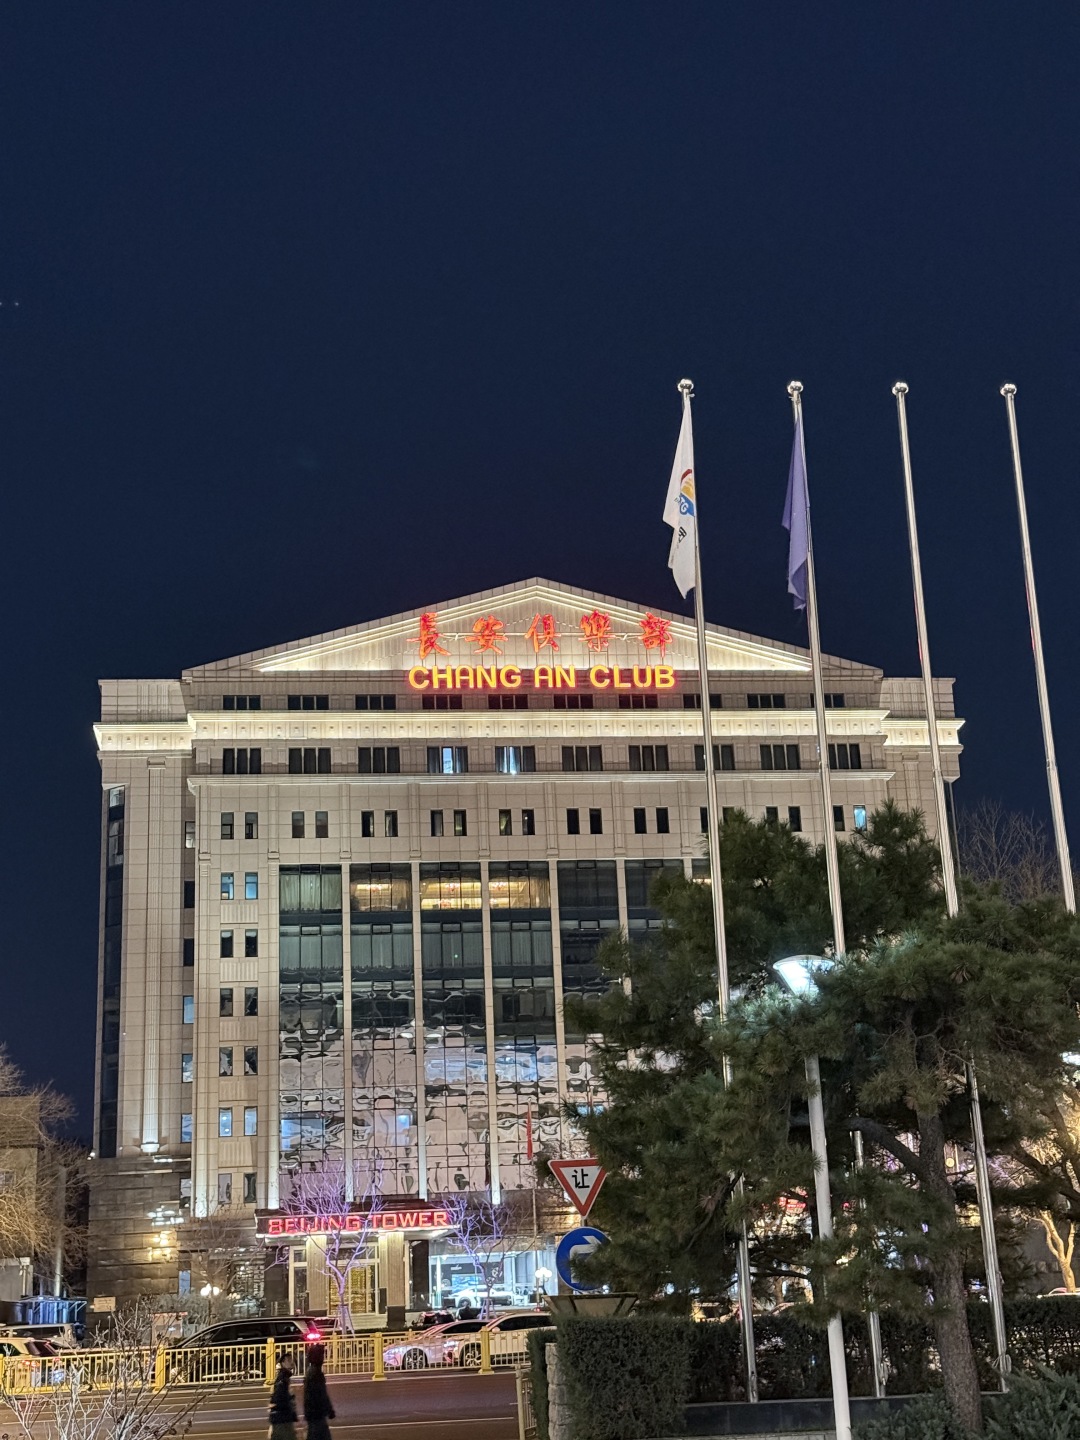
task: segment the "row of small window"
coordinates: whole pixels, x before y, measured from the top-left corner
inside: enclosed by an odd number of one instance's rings
[[[219,1016],[229,1018],[234,1017],[234,991],[232,987],[220,987],[219,992]],[[259,1012],[258,1001],[258,987],[244,987],[243,1017],[257,1017]],[[193,995],[184,995],[182,999],[182,1015],[184,1024],[194,1024],[195,1016],[195,1000]]]
[[[226,901],[230,901],[239,898],[234,872],[221,872],[220,879],[220,899]],[[243,899],[248,901],[257,900],[259,896],[259,877],[257,872],[245,872],[243,878]]]
[[[440,838],[451,834],[456,837],[467,836],[467,812],[463,809],[452,810],[452,829],[448,829],[444,811],[440,809],[429,811],[430,836]],[[383,811],[383,834],[385,838],[398,838],[398,811]],[[376,811],[361,811],[361,838],[374,838],[376,831]],[[535,835],[535,810],[524,808],[521,812],[521,835]],[[513,834],[512,810],[499,810],[499,833],[504,836]]]
[[[242,1132],[234,1129],[234,1107],[219,1107],[218,1135],[222,1138],[229,1138],[241,1134],[248,1137],[258,1136],[258,1115],[256,1106],[243,1107]],[[181,1117],[181,1143],[192,1143],[193,1135],[192,1114],[184,1113]],[[254,1203],[254,1185],[255,1175],[251,1174],[252,1193],[250,1202],[245,1194],[245,1203]],[[250,1177],[245,1176],[245,1181]]]
[[[225,1207],[232,1205],[233,1201],[233,1176],[231,1172],[219,1172],[217,1179],[217,1195],[218,1205]],[[257,1174],[253,1172],[243,1173],[242,1203],[246,1205],[253,1205],[257,1203]]]
[[[219,1047],[219,1063],[218,1074],[219,1078],[232,1078],[236,1075],[258,1076],[258,1046],[243,1046],[243,1070],[239,1072],[234,1069],[234,1046]],[[194,1083],[194,1055],[190,1052],[184,1052],[181,1057],[181,1083]],[[250,1112],[254,1115],[254,1106]]]
[[[787,827],[794,832],[802,832],[801,806],[788,806],[787,811]],[[861,805],[853,807],[853,828],[857,831],[865,831],[867,827],[867,808]],[[844,807],[840,805],[833,805],[834,829],[840,833],[846,832],[846,819]],[[779,806],[765,806],[764,816],[766,823],[778,824],[780,820]],[[708,832],[708,807],[700,807],[700,829],[703,834]],[[725,823],[735,814],[735,807],[723,807],[722,819]],[[635,829],[637,816],[639,812],[635,811]]]
[[[286,704],[288,710],[329,711],[331,697],[327,694],[287,695]],[[391,711],[397,709],[397,696],[393,694],[366,694],[354,696],[357,711]],[[261,710],[261,694],[228,694],[222,696],[222,709],[228,711]],[[747,709],[787,709],[785,693],[757,693],[746,694]],[[463,710],[463,696],[425,694],[422,698],[422,709]],[[529,695],[500,694],[488,697],[488,708],[493,709],[529,709]],[[556,694],[552,697],[554,708],[573,709],[594,709],[594,696]],[[658,697],[654,695],[636,696],[619,696],[621,708],[658,708]],[[845,697],[842,693],[825,692],[825,708],[845,708]],[[701,709],[701,697],[699,693],[683,692],[683,707]],[[718,694],[710,694],[710,708],[722,708],[723,698]],[[811,695],[810,706],[815,703]]]
[[[219,958],[238,958],[235,949],[235,932],[231,929],[221,929],[219,939]],[[259,953],[257,928],[244,930],[243,953],[243,958],[257,958]]]
[[[355,709],[361,711],[397,710],[397,697],[393,694],[355,695]],[[227,694],[222,696],[222,709],[226,711],[261,711],[261,694]],[[288,710],[330,710],[330,695],[287,695],[286,703]]]

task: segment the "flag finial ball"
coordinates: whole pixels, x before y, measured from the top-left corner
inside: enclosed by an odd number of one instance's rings
[[[692,395],[694,390],[694,381],[684,378],[678,384],[677,389],[685,395]]]
[[[801,381],[793,380],[787,385],[787,392],[793,397],[802,393],[803,389],[803,385]]]
[[[1017,391],[1016,385],[1011,383],[1005,383],[1000,389],[1000,394],[1005,397],[1011,397],[1016,395]]]
[[[906,395],[910,389],[905,381],[897,381],[892,388],[892,395],[897,396]]]

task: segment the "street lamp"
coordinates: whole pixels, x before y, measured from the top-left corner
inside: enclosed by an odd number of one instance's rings
[[[833,1227],[827,1151],[818,1057],[814,1054],[805,1060],[813,1157],[814,1161],[816,1205],[819,1234],[823,1239],[832,1239]],[[836,1440],[851,1440],[852,1435],[842,1319],[837,1311],[828,1320],[828,1343],[832,1386]],[[777,962],[773,967],[786,989],[797,998],[812,994],[816,988],[814,972],[827,964],[821,956],[797,955]]]

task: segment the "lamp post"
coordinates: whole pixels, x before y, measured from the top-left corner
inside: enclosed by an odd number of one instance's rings
[[[812,1146],[815,1172],[815,1193],[819,1235],[824,1239],[832,1239],[833,1226],[827,1150],[818,1058],[815,1054],[805,1059]],[[851,1440],[852,1434],[842,1319],[835,1312],[828,1321],[828,1340],[836,1440]],[[777,962],[773,967],[788,992],[798,998],[811,994],[817,989],[813,971],[827,964],[821,956],[797,955]]]

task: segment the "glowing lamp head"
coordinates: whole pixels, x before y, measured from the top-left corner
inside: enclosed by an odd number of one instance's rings
[[[791,995],[800,998],[817,994],[817,973],[829,967],[829,963],[824,957],[804,954],[787,957],[774,963],[773,968],[780,981]]]

